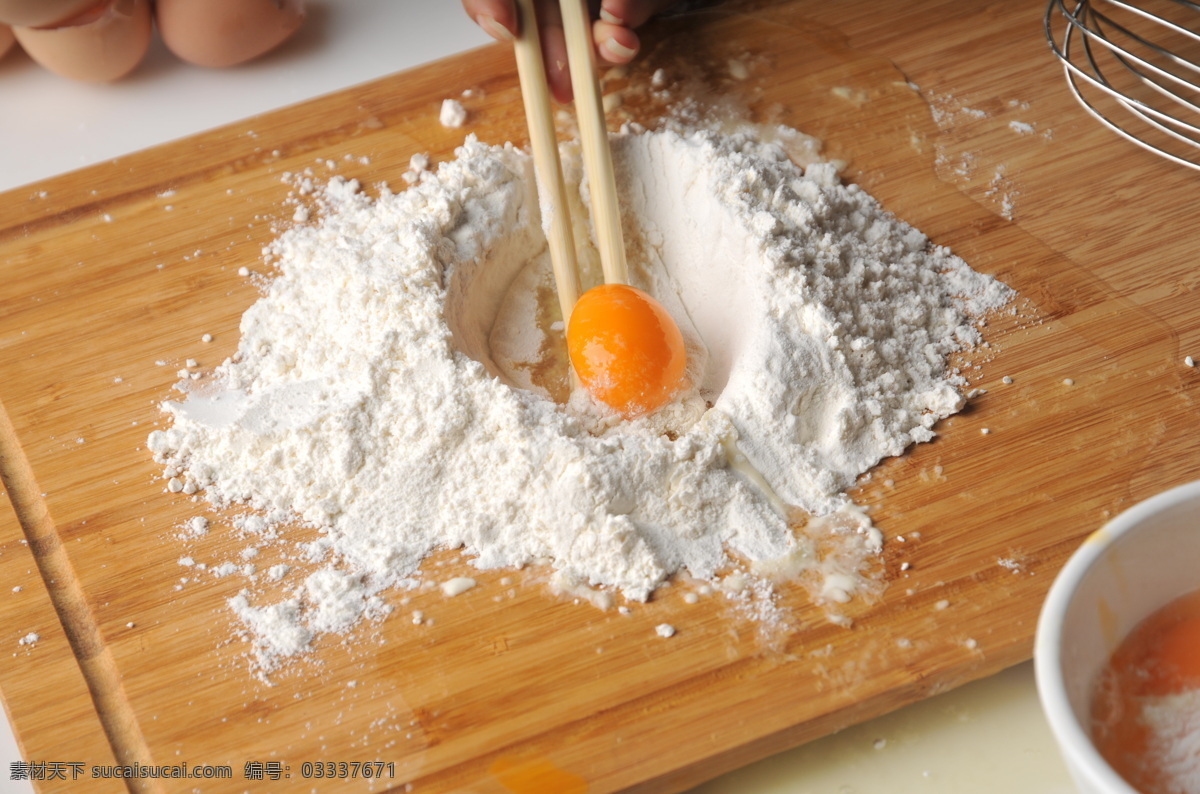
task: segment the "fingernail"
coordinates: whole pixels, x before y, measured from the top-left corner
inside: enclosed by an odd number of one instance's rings
[[[625,60],[631,59],[637,54],[637,50],[625,46],[618,42],[615,38],[609,37],[602,43],[607,51],[616,57]]]
[[[514,34],[502,25],[493,17],[489,15],[481,14],[476,19],[477,24],[487,33],[497,39],[503,41],[513,41],[515,37]]]
[[[602,20],[609,23],[617,25],[624,25],[624,20],[618,17],[602,7],[600,10],[599,15]]]

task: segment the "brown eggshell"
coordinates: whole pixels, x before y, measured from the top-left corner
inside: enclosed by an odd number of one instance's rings
[[[15,37],[8,25],[0,24],[0,59],[2,59],[12,47],[15,42]]]
[[[305,15],[303,0],[158,0],[156,13],[159,32],[168,48],[183,61],[206,67],[225,67],[245,62],[265,53],[286,40],[303,22]]]
[[[126,75],[140,63],[148,48],[152,34],[152,10],[150,0],[112,0],[111,5],[89,21],[60,27],[42,28],[15,27],[14,32],[18,41],[32,59],[49,70],[66,77],[87,82],[108,82]]]
[[[97,0],[0,0],[0,22],[13,27],[43,27],[61,23],[98,5],[108,5]]]

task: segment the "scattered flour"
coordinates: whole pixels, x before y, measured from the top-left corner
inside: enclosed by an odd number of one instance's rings
[[[232,575],[239,572],[240,568],[238,565],[230,561],[225,561],[212,569],[213,575],[219,578]]]
[[[229,600],[230,607],[246,627],[246,637],[253,643],[257,661],[262,671],[272,670],[281,660],[308,651],[314,634],[306,625],[300,599],[295,598],[257,608],[250,605],[250,595],[246,590]]]
[[[475,579],[468,577],[456,577],[441,584],[441,589],[444,595],[448,597],[453,597],[461,594],[475,587],[477,583]]]
[[[991,199],[1004,219],[1014,221],[1020,190],[1008,174],[1005,163],[990,164],[987,152],[977,150],[961,150],[977,136],[994,126],[994,114],[985,110],[968,106],[952,94],[928,91],[923,94],[929,103],[932,118],[940,130],[948,134],[935,141],[935,165],[940,170],[944,170],[968,182],[973,181],[980,172],[992,169],[992,175],[982,195]],[[1010,118],[1006,125],[1009,130],[1023,136],[1035,135],[1038,131],[1037,124]],[[1021,100],[1007,100],[1006,110],[1030,110],[1029,103]],[[1045,139],[1053,139],[1053,131],[1047,128],[1040,136]]]
[[[844,493],[876,462],[934,437],[934,423],[962,408],[965,380],[947,368],[947,356],[981,341],[973,319],[1010,301],[1013,293],[893,217],[857,186],[841,184],[831,164],[795,165],[785,153],[795,131],[765,130],[759,133],[631,132],[613,138],[633,281],[661,299],[681,325],[688,347],[690,388],[652,417],[620,422],[580,391],[569,395],[561,362],[555,364],[562,337],[530,157],[511,146],[487,146],[469,137],[454,159],[426,172],[406,191],[369,198],[355,182],[335,177],[320,191],[321,218],[283,233],[268,250],[279,274],[242,319],[239,352],[202,382],[183,381],[187,400],[162,404],[172,423],[147,440],[176,493],[187,483],[215,505],[245,504],[256,511],[234,524],[265,539],[292,520],[321,530],[300,552],[320,567],[288,599],[265,604],[249,589],[230,600],[264,671],[309,648],[314,637],[387,615],[382,589],[411,585],[425,556],[437,548],[462,548],[481,570],[546,562],[575,587],[641,601],[675,571],[716,582],[736,557],[756,565],[786,559],[788,570],[817,572],[815,596],[841,603],[863,582],[857,565],[879,553],[880,536]],[[833,556],[785,517],[788,510],[838,519],[820,525],[843,549]],[[562,151],[575,211],[588,202],[576,145]],[[749,584],[734,589],[753,611],[770,614],[771,594]],[[596,253],[586,242],[581,251],[585,282],[597,281]]]
[[[452,99],[444,99],[441,107],[439,117],[439,121],[444,127],[451,128],[461,128],[466,122],[468,114],[464,106],[458,100]]]
[[[1019,574],[1023,572],[1023,567],[1020,561],[1010,558],[998,558],[997,563],[1000,567],[1004,568],[1014,574]]]
[[[1020,196],[1020,191],[1013,186],[1012,181],[1009,177],[1005,166],[1001,165],[996,167],[994,174],[983,194],[997,203],[1002,217],[1009,221],[1013,220],[1016,207],[1016,198]]]

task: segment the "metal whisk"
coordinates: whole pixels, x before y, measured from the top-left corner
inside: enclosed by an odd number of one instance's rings
[[[1200,170],[1200,112],[1200,36],[1193,28],[1200,28],[1200,4],[1186,0],[1050,0],[1045,17],[1045,35],[1063,67],[1070,90],[1088,112],[1106,126],[1132,142],[1177,163]]]

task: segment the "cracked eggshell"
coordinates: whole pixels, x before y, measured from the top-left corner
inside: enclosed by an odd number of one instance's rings
[[[0,0],[0,22],[12,27],[42,27],[56,25],[97,7],[107,6],[109,2],[94,0]]]
[[[109,82],[125,76],[141,62],[147,51],[152,35],[152,12],[150,0],[113,0],[92,7],[84,13],[53,27],[14,27],[15,36],[30,57],[45,68],[62,76],[86,82]]]
[[[224,67],[236,65],[260,56],[287,40],[301,25],[305,17],[304,0],[158,0],[156,12],[159,32],[168,48],[177,56],[187,62],[204,67]]]

